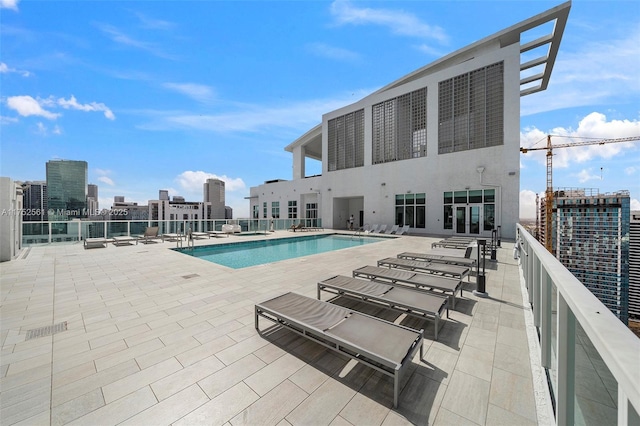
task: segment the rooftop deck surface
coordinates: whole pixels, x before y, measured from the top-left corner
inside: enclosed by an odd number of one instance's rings
[[[41,425],[81,424],[182,425],[202,424],[233,425],[392,425],[412,424],[459,425],[527,425],[539,423],[525,320],[528,310],[524,307],[518,267],[509,242],[497,251],[497,262],[487,262],[486,285],[490,298],[474,297],[475,277],[465,284],[465,291],[439,332],[438,341],[434,341],[433,323],[344,299],[335,301],[386,319],[425,330],[424,359],[417,354],[409,372],[402,381],[398,408],[393,408],[393,379],[261,318],[259,335],[254,326],[254,305],[289,291],[316,298],[316,282],[340,274],[350,276],[352,270],[402,252],[428,252],[435,238],[406,236],[378,243],[236,270],[171,251],[176,242],[88,249],[79,244],[39,246],[24,250],[17,260],[0,264],[1,296],[0,423],[4,426],[16,424]],[[195,240],[197,245],[310,234],[279,231],[265,236]],[[55,333],[35,338],[28,330],[57,325]]]

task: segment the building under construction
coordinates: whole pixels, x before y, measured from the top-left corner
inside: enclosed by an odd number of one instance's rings
[[[539,237],[544,245],[548,238],[552,239],[552,252],[568,270],[572,272],[594,295],[627,325],[629,314],[629,243],[630,221],[630,195],[628,191],[620,191],[610,194],[600,194],[594,189],[560,189],[554,192],[552,211],[552,228],[550,234],[545,228],[546,200],[542,198],[539,210],[542,226],[539,230]]]

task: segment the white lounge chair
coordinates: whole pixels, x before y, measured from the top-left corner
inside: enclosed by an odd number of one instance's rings
[[[396,234],[399,235],[407,234],[409,231],[410,227],[409,225],[405,225],[399,230],[398,230]]]
[[[386,224],[382,224],[379,229],[378,232],[379,233],[385,233],[387,226]]]
[[[390,231],[389,230],[389,234],[393,234],[397,233],[399,229],[399,225],[393,225]]]
[[[379,231],[379,229],[380,225],[376,224],[375,224],[367,231],[365,232],[370,233],[375,233]]]

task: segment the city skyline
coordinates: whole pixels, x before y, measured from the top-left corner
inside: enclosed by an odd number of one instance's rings
[[[29,3],[3,0],[2,59],[0,74],[2,85],[2,174],[16,180],[44,180],[44,163],[57,157],[89,162],[89,182],[100,185],[100,205],[110,205],[114,195],[124,195],[128,201],[143,203],[154,198],[159,188],[195,201],[202,198],[202,184],[211,177],[226,181],[226,199],[237,217],[249,217],[248,188],[272,179],[291,179],[291,156],[283,148],[321,120],[322,114],[354,102],[409,71],[432,62],[462,46],[562,2],[465,2],[466,15],[459,14],[460,2],[239,2],[169,2],[158,8],[156,3]],[[612,138],[640,135],[639,105],[640,75],[630,58],[639,56],[640,6],[631,2],[574,2],[548,90],[521,99],[521,147],[544,146],[546,134],[575,137]],[[554,187],[598,188],[602,193],[630,190],[632,210],[640,210],[640,142],[554,150]],[[547,179],[543,151],[521,155],[521,218],[535,217],[535,194],[544,192]],[[321,173],[319,163],[311,162],[308,174]],[[63,12],[65,20],[45,19]],[[489,20],[478,20],[476,16],[492,16]]]

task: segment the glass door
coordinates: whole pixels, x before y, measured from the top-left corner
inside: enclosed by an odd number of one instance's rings
[[[455,232],[458,234],[467,234],[478,235],[481,233],[482,213],[481,205],[470,205],[468,206],[456,206]]]

